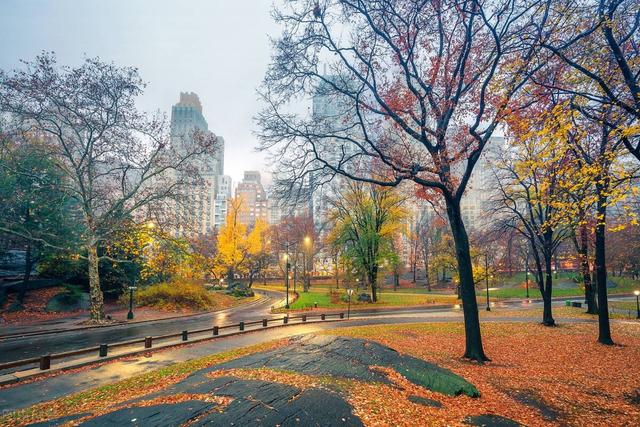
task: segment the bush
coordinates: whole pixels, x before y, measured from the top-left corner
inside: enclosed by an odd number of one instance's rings
[[[202,285],[178,280],[165,283],[155,284],[138,290],[136,297],[136,304],[140,306],[149,306],[165,310],[191,309],[198,310],[211,310],[217,306],[215,296]]]
[[[244,297],[250,297],[254,296],[254,292],[249,288],[244,288],[236,287],[229,291],[227,291],[227,294],[237,298]]]

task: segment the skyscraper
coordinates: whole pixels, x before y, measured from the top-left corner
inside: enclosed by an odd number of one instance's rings
[[[198,161],[198,168],[203,182],[191,188],[185,196],[185,203],[177,207],[178,221],[177,234],[181,235],[204,234],[212,230],[214,226],[216,192],[218,187],[218,177],[224,173],[224,139],[218,135],[216,152],[211,156]],[[180,101],[172,107],[171,120],[171,134],[172,144],[179,148],[193,143],[193,135],[195,131],[210,133],[207,123],[202,113],[202,106],[196,93],[189,92],[180,93]]]
[[[268,220],[267,212],[268,210],[266,193],[261,183],[261,177],[259,171],[245,171],[243,181],[239,183],[236,189],[236,197],[240,198],[242,201],[239,217],[240,222],[250,227],[254,225],[257,219]]]
[[[231,176],[223,175],[218,177],[218,186],[215,200],[214,213],[215,211],[214,224],[215,228],[219,228],[226,223],[226,219],[228,212],[229,201],[232,197],[232,181]]]

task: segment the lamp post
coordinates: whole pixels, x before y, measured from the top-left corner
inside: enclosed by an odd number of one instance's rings
[[[130,286],[129,287],[130,294],[129,303],[129,311],[127,315],[127,319],[131,321],[134,317],[133,310],[133,292],[138,288],[134,285]]]
[[[309,289],[310,285],[310,273],[309,264],[311,260],[311,247],[312,241],[310,236],[305,236],[303,241],[304,247],[303,253],[304,273],[304,287],[305,293]]]
[[[285,258],[286,263],[285,266],[285,278],[286,298],[286,303],[285,308],[289,310],[289,268],[290,270],[289,255],[288,251],[289,249],[289,242],[285,243],[285,251],[286,249]]]
[[[489,284],[488,263],[488,256],[489,255],[485,254],[485,272],[486,292],[486,311],[491,311],[490,307],[489,296]]]
[[[528,267],[527,265],[526,278],[526,298],[529,299],[529,278],[530,272],[528,271]]]
[[[637,319],[640,319],[640,290],[635,290],[634,293],[636,297],[637,313]]]
[[[359,289],[359,278],[354,279],[356,280],[356,289]]]
[[[350,317],[350,310],[351,298],[354,291],[353,289],[349,288],[348,290],[347,288],[348,300],[348,310],[347,319],[351,318]]]

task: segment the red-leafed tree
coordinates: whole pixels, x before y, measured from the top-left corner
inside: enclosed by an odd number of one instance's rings
[[[396,186],[406,180],[437,193],[444,201],[453,237],[461,284],[466,340],[465,358],[481,361],[487,360],[482,344],[467,233],[462,219],[460,203],[476,163],[509,106],[510,100],[526,80],[531,69],[544,60],[537,55],[538,28],[547,27],[547,12],[544,1],[499,0],[490,2],[453,0],[431,1],[401,0],[307,0],[287,3],[274,12],[275,20],[284,27],[282,34],[273,44],[274,54],[261,91],[266,107],[258,117],[262,149],[270,151],[279,164],[276,182],[289,194],[307,193],[316,185],[332,180],[334,176],[386,186]],[[295,114],[289,105],[314,96],[313,115]]]

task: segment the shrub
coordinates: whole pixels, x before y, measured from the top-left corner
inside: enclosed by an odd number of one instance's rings
[[[254,292],[249,288],[244,288],[236,287],[229,291],[227,291],[227,294],[237,298],[244,297],[250,297],[254,296]]]
[[[216,307],[216,299],[214,294],[209,291],[201,284],[196,284],[179,280],[152,285],[138,290],[136,297],[136,304],[142,306],[149,306],[165,310],[191,309],[198,310],[209,310]]]

